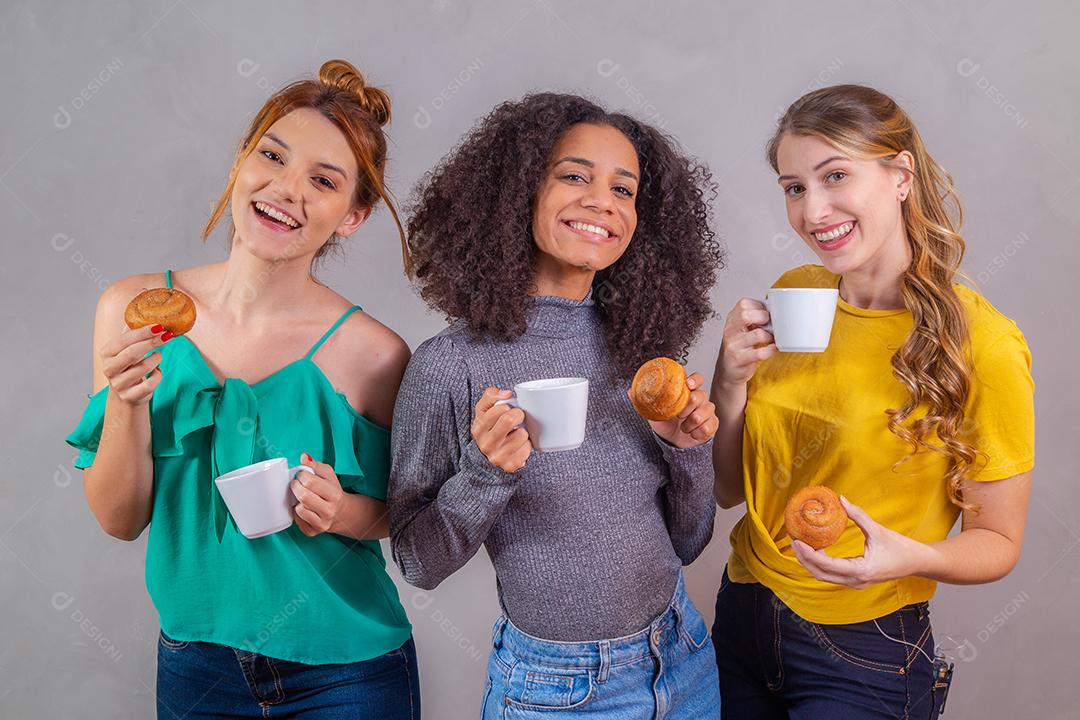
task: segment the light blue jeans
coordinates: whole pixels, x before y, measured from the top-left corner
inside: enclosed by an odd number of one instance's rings
[[[721,716],[717,667],[706,623],[687,596],[681,574],[669,607],[640,632],[616,639],[582,642],[559,642],[540,639],[524,633],[503,616],[495,623],[482,708],[482,720],[554,720],[560,716],[597,720],[716,720]]]

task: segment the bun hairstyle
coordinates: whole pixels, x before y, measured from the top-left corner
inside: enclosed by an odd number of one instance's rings
[[[256,114],[243,137],[226,186],[204,228],[203,237],[205,242],[229,206],[239,166],[253,151],[268,129],[281,118],[294,110],[308,108],[319,112],[341,130],[357,161],[360,175],[355,184],[354,201],[360,207],[374,210],[380,200],[386,204],[398,229],[405,274],[411,275],[412,270],[403,227],[398,212],[385,187],[384,175],[387,156],[387,143],[382,127],[391,120],[391,102],[388,94],[381,88],[369,86],[361,73],[349,61],[334,59],[326,62],[320,68],[317,79],[306,79],[292,83],[273,94]],[[315,254],[316,261],[330,252],[340,249],[340,239],[333,235]]]
[[[347,92],[355,94],[364,108],[373,118],[380,127],[385,125],[391,120],[391,102],[388,94],[380,88],[367,86],[364,78],[355,67],[345,60],[329,60],[322,65],[319,72],[319,81],[325,85]]]
[[[970,338],[965,310],[953,287],[966,247],[959,231],[963,213],[950,176],[928,151],[911,118],[892,98],[868,86],[839,85],[811,91],[794,102],[786,111],[765,151],[773,171],[779,172],[777,154],[780,142],[786,134],[817,136],[854,157],[888,162],[905,149],[914,157],[912,192],[901,205],[901,216],[913,258],[902,278],[901,295],[913,318],[913,329],[892,358],[893,374],[909,393],[902,407],[885,410],[891,432],[911,445],[913,455],[921,448],[945,455],[950,460],[946,476],[949,499],[964,510],[976,509],[962,498],[962,485],[977,457],[976,449],[966,441],[964,411],[970,388],[971,367],[967,354]],[[925,403],[925,412],[917,412]]]

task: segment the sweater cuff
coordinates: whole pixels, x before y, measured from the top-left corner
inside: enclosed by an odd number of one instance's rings
[[[498,486],[513,485],[516,481],[516,474],[509,473],[493,464],[488,459],[479,449],[475,442],[469,442],[464,449],[459,460],[460,469],[467,472],[472,480],[472,484],[482,487],[492,485]]]
[[[516,489],[516,476],[492,465],[474,443],[469,443],[460,457],[459,472],[455,478],[443,484],[439,492],[440,502],[452,510],[461,526],[475,529],[490,526],[494,519],[501,514]]]
[[[653,431],[654,440],[661,449],[664,459],[671,465],[686,465],[700,462],[700,458],[704,457],[711,461],[714,438],[710,438],[705,442],[690,448],[679,448],[671,444]]]

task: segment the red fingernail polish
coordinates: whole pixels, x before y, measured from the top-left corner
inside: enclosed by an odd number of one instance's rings
[[[174,335],[171,331],[165,331],[167,332],[163,333],[161,337],[162,341],[167,341],[171,339]]]
[[[156,324],[151,327],[151,332],[155,334],[160,333],[163,329],[164,331],[164,326],[160,324]]]

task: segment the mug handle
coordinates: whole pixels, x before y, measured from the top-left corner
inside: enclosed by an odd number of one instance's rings
[[[307,465],[301,464],[288,469],[288,476],[291,482],[300,472],[305,471],[314,475],[314,469]],[[294,506],[297,504],[298,500],[290,490],[290,504]]]
[[[770,321],[763,325],[756,326],[765,330],[772,335],[773,333],[772,325],[770,316]],[[768,312],[767,303],[768,297],[768,293],[766,293],[763,303],[766,307],[766,311]]]
[[[516,396],[509,397],[511,398],[496,401],[495,405],[509,405],[516,408],[520,409],[520,405]],[[523,427],[523,425],[519,425],[515,427]]]

